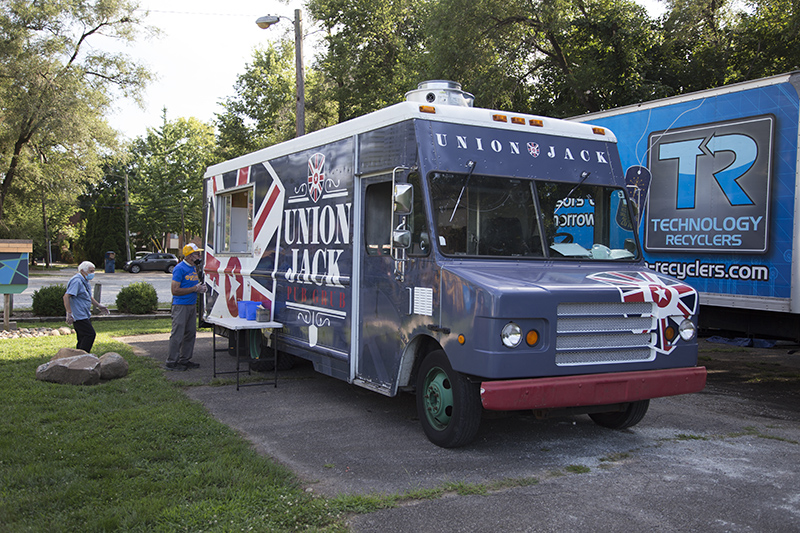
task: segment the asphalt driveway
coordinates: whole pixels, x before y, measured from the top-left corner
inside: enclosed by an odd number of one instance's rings
[[[408,494],[421,489],[457,488],[433,499],[411,499],[394,508],[350,518],[353,532],[409,532],[682,531],[800,531],[800,393],[795,386],[759,395],[746,386],[712,377],[705,391],[692,395],[654,400],[643,422],[626,431],[611,431],[595,425],[587,416],[538,420],[527,412],[485,418],[475,443],[452,451],[433,446],[425,437],[416,418],[413,396],[404,394],[392,399],[315,373],[308,364],[280,373],[278,385],[247,386],[236,391],[233,374],[212,383],[211,333],[201,331],[195,351],[198,370],[165,373],[168,379],[201,385],[186,388],[186,395],[202,403],[213,416],[248,438],[257,449],[292,468],[312,492],[324,495],[351,494]],[[140,354],[165,361],[167,334],[124,338]],[[217,359],[218,370],[233,370],[236,361],[223,352]],[[710,357],[754,358],[746,350],[725,355],[714,353]],[[783,359],[798,362],[781,347]],[[243,377],[244,381],[260,379],[258,374]]]

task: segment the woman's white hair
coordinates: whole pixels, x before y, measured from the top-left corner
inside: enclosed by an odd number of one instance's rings
[[[84,273],[88,272],[90,268],[95,268],[95,266],[92,262],[88,261],[83,261],[78,265],[78,269],[77,269],[79,273]]]

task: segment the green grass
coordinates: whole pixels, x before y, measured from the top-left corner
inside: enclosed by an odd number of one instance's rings
[[[309,496],[289,470],[256,453],[240,435],[210,417],[201,405],[191,401],[176,386],[165,379],[155,360],[134,356],[127,345],[114,341],[112,337],[169,330],[169,320],[146,320],[97,322],[96,353],[119,352],[131,365],[128,377],[93,386],[70,386],[36,381],[35,370],[65,344],[62,337],[45,337],[0,342],[0,373],[3,385],[0,400],[0,526],[3,531],[290,531],[346,531],[339,514],[347,507],[335,501]]]

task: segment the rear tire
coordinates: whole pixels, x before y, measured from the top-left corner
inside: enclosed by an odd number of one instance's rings
[[[648,410],[649,404],[649,400],[644,400],[629,403],[624,411],[599,413],[593,413],[589,415],[592,420],[600,426],[612,429],[623,429],[634,426],[642,420]]]
[[[416,400],[418,415],[424,431],[429,440],[438,446],[445,448],[453,448],[465,445],[472,441],[478,432],[482,411],[478,384],[470,382],[466,376],[453,370],[443,350],[436,350],[427,355],[420,366],[417,377]]]

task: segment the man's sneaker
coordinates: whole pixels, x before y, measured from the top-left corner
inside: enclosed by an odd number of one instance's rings
[[[176,362],[168,362],[164,365],[167,370],[176,371],[183,371],[187,370],[187,366],[184,364]]]
[[[196,369],[200,367],[200,364],[190,361],[186,361],[188,362],[183,363],[187,370],[188,369]]]

